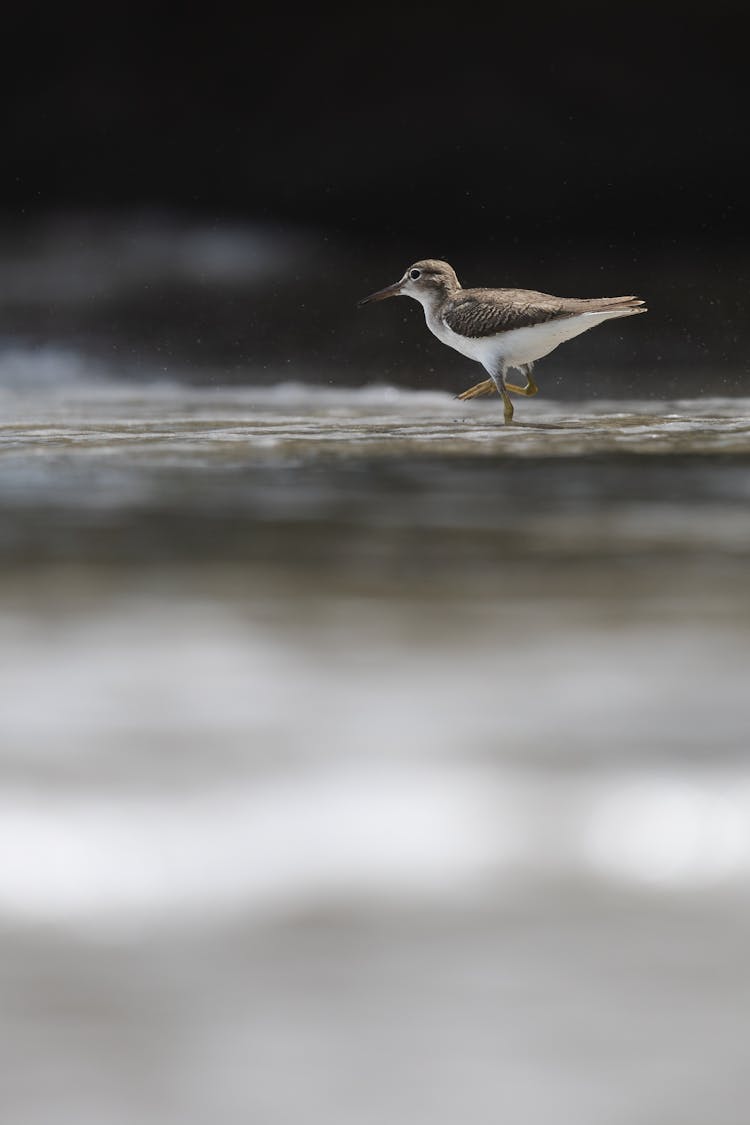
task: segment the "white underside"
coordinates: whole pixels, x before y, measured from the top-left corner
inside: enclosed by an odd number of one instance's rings
[[[427,325],[436,337],[462,354],[482,364],[489,374],[498,375],[503,369],[521,367],[542,358],[563,343],[607,320],[629,315],[631,310],[616,310],[583,314],[524,328],[507,331],[491,337],[471,338],[459,335],[425,309]]]

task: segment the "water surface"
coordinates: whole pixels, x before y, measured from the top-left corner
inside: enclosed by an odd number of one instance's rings
[[[441,1122],[500,1114],[528,1122],[744,1123],[750,859],[749,665],[750,400],[520,402],[517,425],[503,428],[496,403],[465,406],[444,394],[293,386],[221,390],[104,382],[86,377],[11,383],[0,392],[0,769],[0,936],[8,1067],[7,1119],[38,1123],[317,1121]]]

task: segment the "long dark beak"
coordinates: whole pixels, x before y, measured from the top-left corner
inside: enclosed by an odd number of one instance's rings
[[[400,280],[399,282],[377,291],[362,299],[357,303],[357,307],[361,307],[369,303],[380,301],[400,294],[402,283]]]

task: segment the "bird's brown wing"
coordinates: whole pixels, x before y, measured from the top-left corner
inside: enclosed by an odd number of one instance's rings
[[[475,289],[461,292],[443,313],[442,319],[449,328],[461,335],[473,338],[489,336],[505,331],[533,326],[586,311],[589,302],[556,297],[538,292],[512,289],[492,290]]]

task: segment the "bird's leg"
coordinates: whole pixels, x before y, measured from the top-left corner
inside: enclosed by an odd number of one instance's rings
[[[532,376],[532,364],[526,364],[519,369],[526,379],[526,386],[522,387],[506,382],[504,376],[485,380],[473,386],[456,397],[460,400],[465,401],[478,397],[498,392],[503,397],[505,423],[510,423],[513,418],[513,406],[508,391],[528,397],[536,395],[539,389]]]
[[[504,383],[503,382],[500,392],[503,398],[504,416],[504,424],[510,424],[513,420],[514,408],[510,396],[507,391]]]
[[[492,375],[491,379],[484,380],[456,397],[461,400],[467,400],[484,395],[491,394],[496,391],[500,394],[503,400],[504,414],[504,420],[506,424],[512,423],[514,410],[508,391],[518,389],[505,383],[505,368],[498,376]],[[535,390],[528,393],[536,393],[536,388],[532,380]],[[530,379],[530,373],[526,378]],[[526,393],[523,389],[520,393]]]
[[[527,380],[526,387],[522,387],[505,382],[506,390],[528,397],[536,395],[539,389],[532,376],[532,364],[527,364],[519,369]]]
[[[485,395],[494,394],[497,389],[495,384],[492,379],[487,379],[473,386],[456,397],[464,401]]]
[[[505,380],[506,368],[504,365],[501,370],[497,375],[491,373],[492,379],[503,400],[504,416],[504,421],[506,425],[511,423],[513,419],[514,408],[509,394],[506,388]]]

